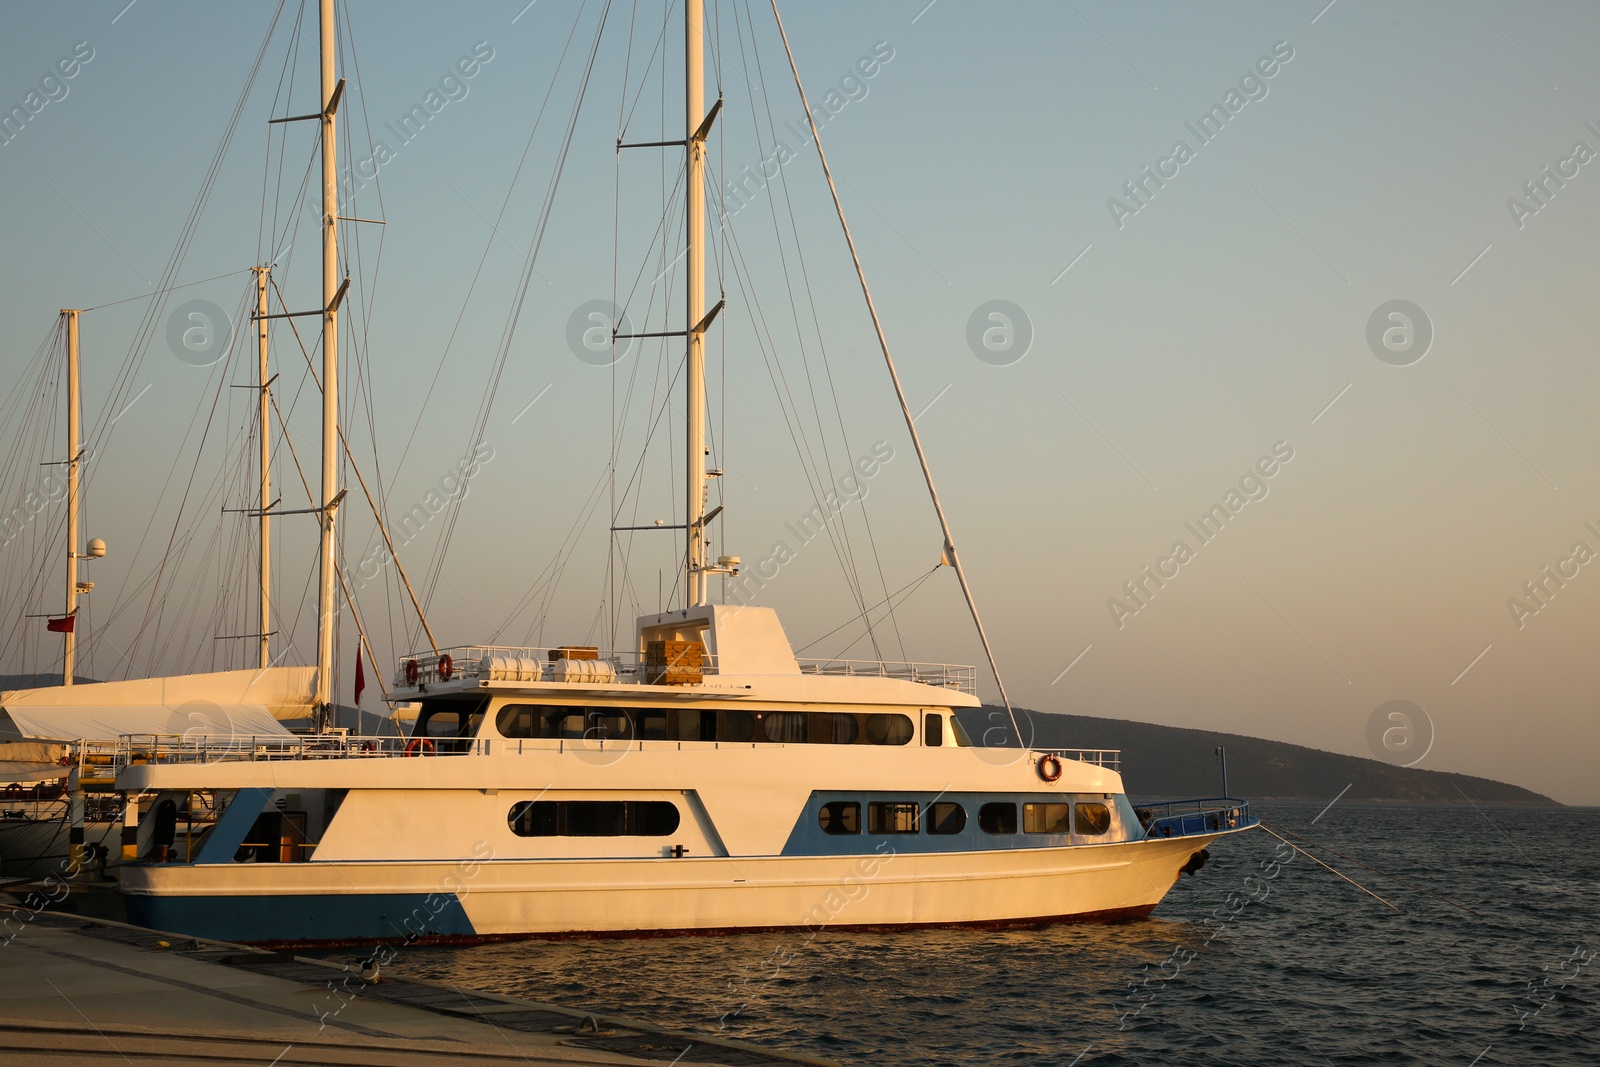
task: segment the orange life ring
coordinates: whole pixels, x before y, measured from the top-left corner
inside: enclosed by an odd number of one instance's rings
[[[5,787],[5,799],[10,800],[15,800],[22,799],[23,795],[23,790],[20,784],[16,783],[11,783]]]
[[[416,686],[419,676],[419,666],[416,660],[412,659],[405,661],[404,674],[407,684],[412,686]]]
[[[1039,776],[1044,782],[1053,783],[1060,779],[1063,772],[1061,762],[1055,755],[1045,755],[1038,761],[1037,768]]]
[[[442,680],[449,681],[452,677],[454,672],[453,659],[447,652],[439,656],[437,663],[437,668],[439,676]]]
[[[375,751],[376,747],[373,741],[363,741],[360,746],[360,751],[364,753],[370,753]]]
[[[437,753],[437,747],[434,741],[428,738],[413,738],[407,745],[404,751],[406,756],[433,755]]]

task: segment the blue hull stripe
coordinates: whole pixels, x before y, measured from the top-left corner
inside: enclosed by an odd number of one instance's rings
[[[403,940],[408,938],[469,937],[477,934],[460,902],[453,894],[336,894],[218,897],[125,895],[128,921],[151,929],[225,941],[246,942],[291,942],[321,940]]]

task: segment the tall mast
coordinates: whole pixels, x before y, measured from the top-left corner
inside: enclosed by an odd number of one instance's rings
[[[319,730],[329,723],[332,702],[332,676],[334,652],[335,524],[338,471],[338,395],[337,328],[338,275],[337,234],[338,205],[335,112],[339,90],[335,77],[334,0],[320,0],[322,214],[323,218],[323,293],[322,344],[323,350],[322,467],[321,482],[317,667],[314,698],[315,716]]]
[[[268,301],[267,288],[270,265],[252,268],[256,276],[257,296],[259,422],[259,601],[260,610],[258,636],[259,648],[259,667],[265,670],[270,664],[270,522],[267,512],[270,501],[270,488],[268,332],[267,323]]]
[[[64,633],[63,685],[74,685],[75,651],[75,616],[78,592],[79,465],[81,447],[79,413],[80,403],[79,368],[79,310],[62,309],[61,314],[66,322],[67,362],[67,511],[66,525],[67,559],[65,598],[66,629]]]
[[[707,491],[705,452],[705,368],[704,364],[705,310],[705,190],[705,136],[710,123],[704,111],[703,11],[702,0],[685,0],[686,101],[686,245],[688,268],[686,319],[687,346],[686,515],[686,603],[691,607],[707,603],[705,515]]]

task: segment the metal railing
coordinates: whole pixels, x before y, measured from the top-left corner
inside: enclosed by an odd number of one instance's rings
[[[1091,749],[1055,749],[1051,750],[1038,750],[1041,755],[1051,755],[1061,759],[1068,759],[1091,764],[1115,771],[1120,772],[1120,758],[1121,750]]]
[[[799,666],[802,674],[880,677],[893,678],[952,689],[976,696],[976,666],[937,663],[895,662],[833,659],[821,661],[800,661]]]
[[[1201,834],[1211,834],[1253,826],[1259,821],[1250,816],[1248,802],[1235,798],[1219,797],[1172,801],[1135,805],[1135,813],[1146,829],[1148,837],[1180,837]]]
[[[119,771],[127,766],[245,761],[254,762],[393,757],[422,752],[478,753],[488,748],[488,740],[446,738],[418,739],[392,736],[362,736],[344,735],[193,737],[175,734],[123,734],[116,745],[112,769]]]
[[[393,683],[396,688],[436,685],[443,681],[482,681],[484,660],[489,659],[504,669],[506,681],[552,681],[555,661],[549,657],[560,648],[465,645],[407,655],[398,661]],[[976,696],[977,672],[973,665],[833,659],[798,661],[801,674],[894,678],[947,688]],[[596,659],[610,664],[618,682],[641,685],[648,675],[644,658],[636,651],[599,650]],[[700,669],[705,676],[719,673],[715,656],[703,655]],[[450,678],[444,678],[440,666],[447,655],[450,663]]]

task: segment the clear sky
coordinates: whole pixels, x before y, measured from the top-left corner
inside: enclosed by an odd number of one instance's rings
[[[1014,702],[1034,708],[1227,730],[1371,756],[1373,715],[1394,699],[1420,707],[1433,737],[1418,766],[1506,779],[1573,803],[1598,804],[1600,545],[1595,423],[1596,223],[1600,221],[1600,9],[1580,3],[985,4],[791,4],[786,25],[813,102],[837,91],[822,134],[909,398]],[[566,336],[575,309],[619,292],[635,327],[676,328],[682,273],[648,243],[676,176],[670,151],[614,150],[626,63],[632,140],[681,136],[676,60],[652,61],[660,6],[614,6],[500,377],[490,383],[601,5],[508,1],[443,5],[360,2],[348,5],[346,161],[391,151],[346,210],[388,224],[347,226],[353,287],[349,419],[356,456],[398,512],[421,502],[466,452],[488,389],[483,441],[494,449],[469,491],[401,551],[415,578],[434,570],[428,616],[442,644],[605,642],[606,468],[616,396],[624,484],[673,363],[650,341],[610,370],[575,359]],[[830,483],[882,440],[892,452],[841,515],[869,603],[918,580],[939,559],[939,536],[814,158],[792,131],[802,115],[765,5],[711,8],[713,77],[727,95],[711,165],[726,180],[784,150],[783,182],[728,202],[738,248],[715,254],[712,287],[729,295],[711,369],[723,550],[759,563],[784,541],[795,554],[758,593],[815,654],[845,652],[854,602],[825,538],[801,547],[787,526],[816,504],[806,471]],[[249,409],[250,356],[200,369],[174,356],[167,326],[187,299],[239,309],[252,264],[276,257],[293,310],[317,302],[316,233],[290,224],[313,151],[313,124],[266,127],[266,119],[315,110],[312,16],[293,55],[293,3],[273,35],[182,267],[142,360],[123,371],[148,300],[105,306],[83,318],[86,419],[131,401],[92,474],[87,531],[112,545],[92,570],[90,665],[103,675],[183,669],[249,620],[241,520],[218,513],[252,502],[242,440]],[[98,307],[156,289],[276,11],[274,3],[115,2],[8,9],[0,42],[0,107],[24,109],[0,143],[1,389],[12,390],[63,306]],[[981,656],[952,574],[930,576],[879,633],[887,657],[978,662]],[[276,552],[285,639],[310,654],[308,520],[283,519]],[[291,333],[273,329],[280,392],[302,461],[315,470],[315,402]],[[682,439],[669,409],[619,520],[670,520],[677,490],[663,448]],[[417,639],[387,571],[360,598],[382,657]],[[620,613],[655,609],[657,569],[671,590],[670,535],[636,543]],[[193,466],[186,579],[146,599]],[[344,559],[353,572],[374,544],[353,492]],[[433,91],[442,102],[406,140],[387,132]],[[47,669],[54,645],[33,634],[10,666]],[[289,508],[307,503],[286,455],[275,473]],[[792,209],[805,262],[775,254]],[[345,633],[339,691],[349,700],[354,649]],[[192,446],[221,394],[204,462]],[[559,585],[535,587],[565,544]],[[1010,342],[989,301],[1016,308]],[[57,610],[43,590],[7,606]],[[743,289],[740,249],[762,304]],[[1222,532],[1198,526],[1220,504]],[[136,635],[153,618],[170,636]]]

